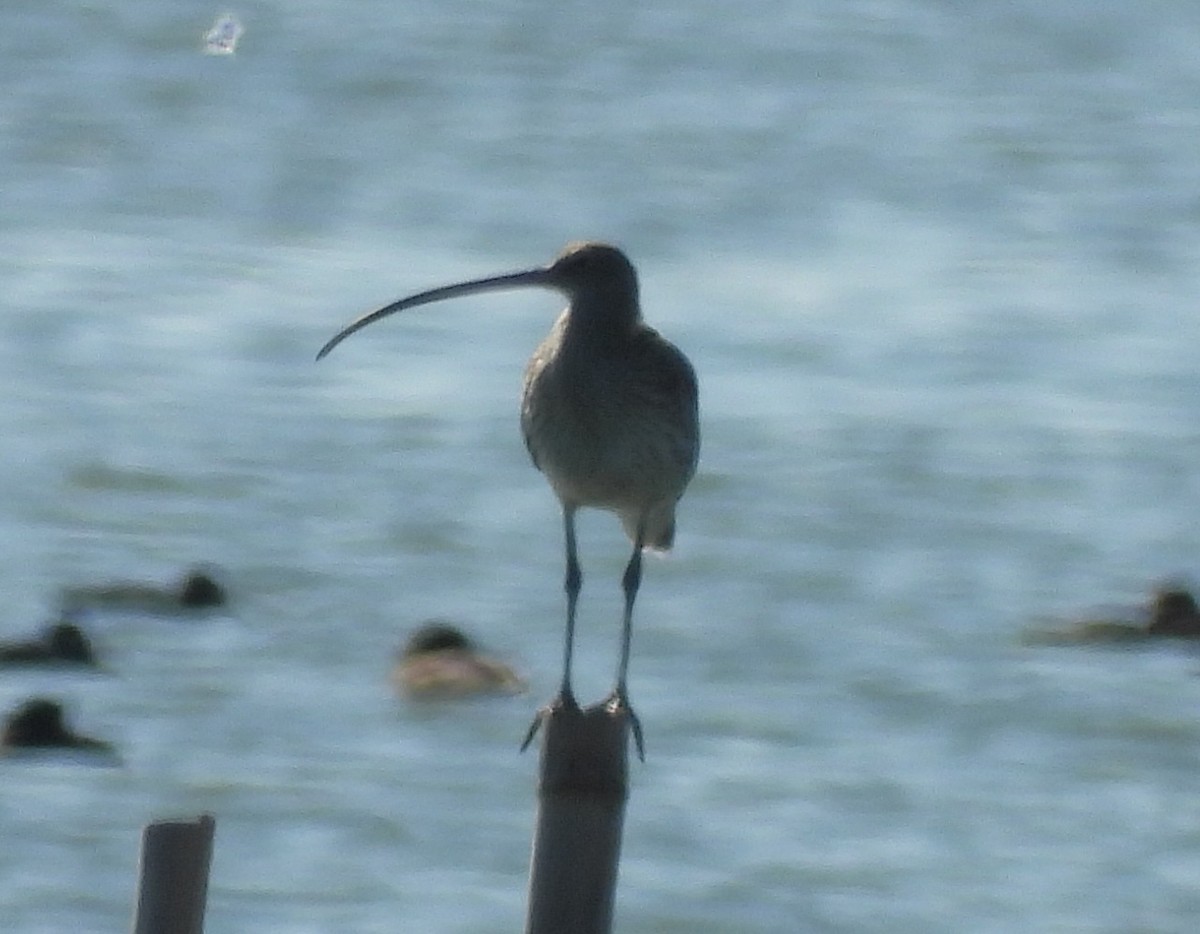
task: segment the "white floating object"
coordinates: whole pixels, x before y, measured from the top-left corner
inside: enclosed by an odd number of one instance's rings
[[[225,13],[220,16],[205,36],[205,46],[204,50],[206,54],[222,55],[233,54],[238,40],[244,32],[242,25],[232,13]]]

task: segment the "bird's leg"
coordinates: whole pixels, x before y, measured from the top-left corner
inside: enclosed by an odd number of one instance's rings
[[[564,506],[563,510],[566,553],[565,591],[567,598],[567,614],[564,649],[563,674],[559,695],[564,698],[572,697],[571,680],[574,629],[578,597],[581,590],[582,575],[577,556],[575,525],[575,506]]]
[[[641,580],[642,554],[644,543],[644,522],[639,522],[632,555],[626,567],[622,580],[625,599],[624,606],[621,648],[616,685],[610,705],[627,711],[639,758],[644,761],[644,750],[640,723],[628,698],[627,675],[630,658],[632,630],[632,611]]]
[[[630,658],[632,627],[632,611],[641,580],[642,552],[643,544],[640,530],[630,559],[626,567],[622,580],[622,584],[625,598],[624,607],[621,649],[617,681],[617,695],[624,700],[627,694],[627,675]]]
[[[543,718],[549,714],[551,708],[556,705],[576,706],[571,685],[573,642],[577,602],[582,582],[582,575],[577,556],[575,525],[576,506],[564,504],[563,510],[566,556],[565,590],[567,598],[567,616],[564,649],[563,674],[558,695],[551,703],[538,711],[520,748],[524,751],[535,736]]]

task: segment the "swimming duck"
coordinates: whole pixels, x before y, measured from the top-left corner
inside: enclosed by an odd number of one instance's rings
[[[1159,588],[1155,594],[1150,613],[1150,621],[1146,629],[1149,636],[1156,637],[1185,638],[1200,638],[1200,609],[1195,598],[1188,590],[1175,587]]]
[[[107,584],[66,589],[63,594],[62,603],[69,610],[85,607],[127,611],[157,615],[172,615],[185,611],[209,609],[224,606],[228,596],[211,574],[201,568],[192,568],[173,588],[132,581],[119,581]]]
[[[415,699],[448,699],[490,694],[518,694],[526,690],[526,683],[511,667],[480,652],[471,640],[452,624],[442,620],[433,620],[417,628],[401,651],[391,674],[392,683],[402,694]]]
[[[97,661],[91,642],[80,626],[73,622],[63,620],[46,626],[38,638],[13,642],[0,643],[0,666],[29,666],[34,665],[57,666],[77,666],[96,667]]]
[[[1025,641],[1033,644],[1048,645],[1139,643],[1161,639],[1200,639],[1200,607],[1190,591],[1178,585],[1170,584],[1158,587],[1145,611],[1146,622],[1142,623],[1123,620],[1085,620],[1064,629],[1033,632],[1026,635]]]
[[[113,754],[113,747],[109,743],[76,733],[65,723],[62,705],[58,701],[43,697],[34,697],[24,702],[7,717],[0,740],[0,747],[6,750],[23,749],[69,749]]]

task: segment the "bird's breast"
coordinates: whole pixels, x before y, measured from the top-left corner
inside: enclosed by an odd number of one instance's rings
[[[675,357],[657,359],[636,352],[636,348],[615,348],[616,352],[566,346],[558,328],[534,353],[527,366],[522,406],[522,429],[532,458],[564,503],[610,509],[620,512],[641,512],[676,502],[694,471],[698,441],[694,380],[686,360],[665,342],[687,371],[681,382],[662,370],[663,365],[676,366]]]

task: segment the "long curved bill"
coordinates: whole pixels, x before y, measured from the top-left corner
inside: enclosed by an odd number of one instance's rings
[[[545,267],[464,282],[433,289],[404,298],[359,318],[340,331],[324,345],[316,355],[318,361],[327,355],[346,338],[370,324],[391,314],[421,305],[482,292],[527,287],[556,287],[549,268]]]

